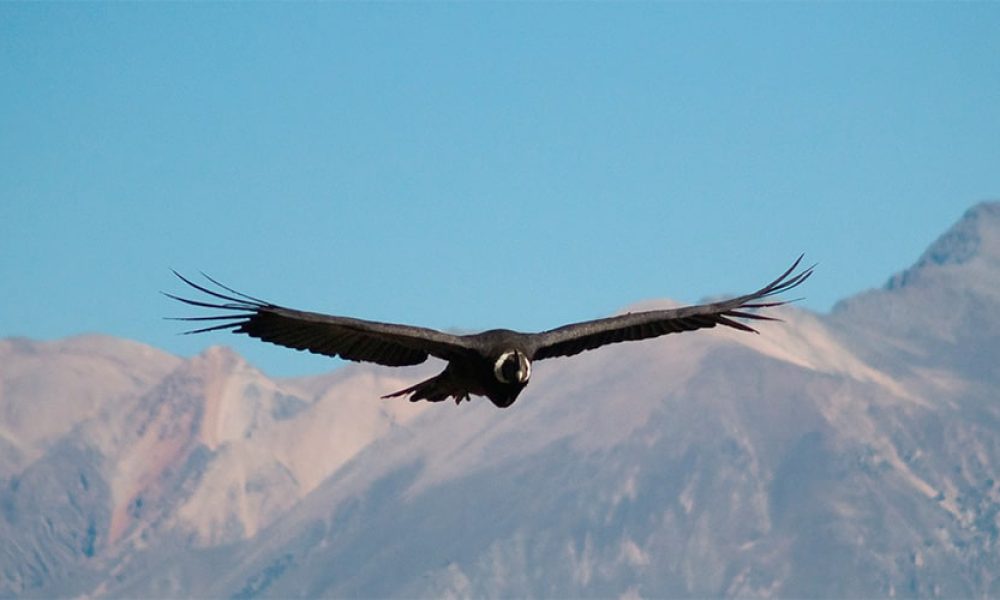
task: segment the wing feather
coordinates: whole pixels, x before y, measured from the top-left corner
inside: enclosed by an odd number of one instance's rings
[[[448,359],[468,349],[469,345],[462,337],[427,328],[380,322],[295,310],[270,303],[234,290],[203,274],[206,279],[219,288],[214,290],[194,282],[174,271],[175,275],[190,287],[217,300],[193,299],[167,293],[166,296],[191,306],[224,311],[218,315],[173,318],[177,320],[199,322],[215,322],[215,324],[185,332],[190,334],[224,330],[247,335],[268,342],[291,348],[353,361],[368,362],[389,366],[402,366],[422,363],[430,356]]]
[[[640,312],[572,324],[533,335],[533,356],[535,360],[561,356],[569,356],[610,344],[651,338],[673,333],[713,327],[721,325],[742,331],[758,333],[753,327],[736,319],[772,321],[781,320],[774,317],[746,311],[745,309],[760,309],[781,306],[789,301],[759,301],[792,289],[806,281],[813,271],[815,265],[795,273],[804,256],[800,256],[784,273],[767,285],[753,293],[714,303],[662,310]]]

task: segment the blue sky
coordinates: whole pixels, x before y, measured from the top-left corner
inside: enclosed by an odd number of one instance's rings
[[[268,373],[286,375],[323,371],[331,362],[224,334],[178,336],[179,324],[160,317],[186,313],[157,292],[182,290],[169,271],[206,272],[246,292],[294,307],[443,328],[482,329],[499,326],[535,330],[605,315],[640,300],[668,297],[691,303],[705,296],[753,289],[781,271],[801,251],[821,266],[804,291],[804,307],[826,312],[838,299],[883,283],[891,273],[909,265],[933,239],[976,202],[1000,197],[1000,3],[452,3],[403,4],[0,3],[0,335],[48,339],[92,331],[131,338],[186,356],[219,342],[231,345]]]

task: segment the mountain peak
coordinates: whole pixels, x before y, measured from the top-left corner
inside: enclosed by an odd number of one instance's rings
[[[929,246],[914,265],[906,270],[893,276],[886,284],[886,289],[890,290],[905,287],[921,277],[926,273],[953,266],[965,266],[980,262],[983,266],[996,268],[1000,266],[1000,201],[984,201],[967,210],[963,216],[950,228]]]
[[[980,203],[966,211],[962,218],[931,245],[918,262],[918,266],[925,264],[964,264],[978,255],[1000,256],[1000,247],[997,243],[1000,239],[1000,201]]]

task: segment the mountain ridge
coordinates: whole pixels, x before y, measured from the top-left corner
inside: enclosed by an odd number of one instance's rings
[[[786,324],[768,324],[759,336],[713,330],[646,341],[537,364],[532,384],[512,410],[498,411],[484,401],[461,406],[386,402],[377,398],[433,370],[433,365],[397,370],[350,364],[324,376],[272,380],[228,349],[215,347],[187,360],[97,336],[61,342],[0,341],[0,446],[31,451],[0,460],[0,595],[125,597],[460,596],[691,596],[1000,596],[1000,415],[991,363],[1000,352],[990,315],[1000,314],[1000,301],[991,286],[1000,254],[1000,202],[973,207],[911,266],[881,289],[858,293],[824,316],[790,306],[777,310]],[[31,391],[44,390],[46,412],[59,409],[79,396],[73,386],[86,386],[93,399],[36,432],[28,431]],[[119,356],[135,358],[138,377],[99,377]],[[941,301],[955,313],[941,318]]]

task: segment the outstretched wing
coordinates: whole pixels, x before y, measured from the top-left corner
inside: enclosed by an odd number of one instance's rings
[[[210,326],[185,332],[189,334],[223,330],[245,334],[264,341],[299,350],[356,361],[370,362],[388,366],[402,366],[423,363],[430,354],[446,360],[468,348],[462,337],[431,329],[357,319],[289,309],[238,292],[203,274],[219,290],[213,290],[193,282],[174,271],[175,275],[191,287],[218,300],[214,301],[195,300],[165,293],[169,297],[189,305],[223,311],[224,314],[199,317],[181,317],[174,320],[216,323]]]
[[[536,334],[532,337],[535,360],[561,356],[569,356],[609,344],[646,339],[677,332],[688,331],[722,325],[745,331],[758,333],[753,327],[733,319],[768,320],[780,320],[745,310],[781,306],[785,301],[760,301],[793,288],[804,282],[811,275],[815,265],[793,275],[803,257],[799,256],[792,266],[773,282],[753,293],[714,303],[670,309],[635,313],[572,324]]]

